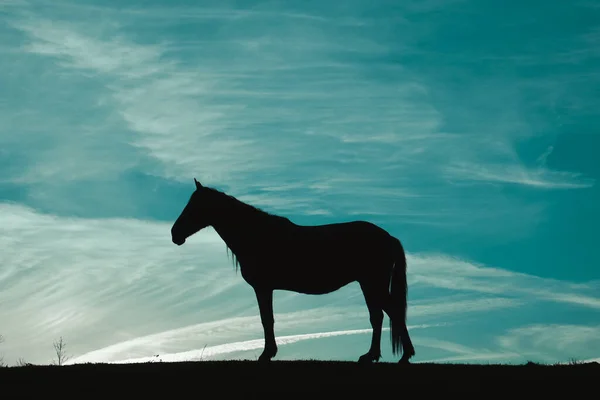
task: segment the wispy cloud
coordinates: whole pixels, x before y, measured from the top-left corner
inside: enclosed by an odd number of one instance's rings
[[[477,348],[445,340],[426,338],[419,341],[419,345],[429,348],[440,350],[440,353],[446,355],[440,355],[434,358],[421,360],[421,362],[443,363],[446,362],[459,362],[480,363],[484,361],[489,362],[502,362],[502,363],[519,361],[520,355],[513,351],[507,349],[489,348]],[[451,354],[449,357],[447,354]]]
[[[0,300],[5,306],[0,309],[7,358],[25,357],[43,363],[51,358],[51,341],[60,335],[66,338],[75,356],[114,345],[110,351],[113,360],[179,352],[236,342],[261,339],[262,331],[253,292],[232,267],[223,243],[213,230],[202,231],[181,248],[171,244],[169,234],[170,224],[129,219],[89,219],[58,217],[41,214],[17,205],[1,204],[0,215],[3,225],[0,283],[4,289],[0,294]],[[469,315],[493,315],[494,311],[527,307],[533,300],[559,302],[578,307],[598,309],[597,287],[592,283],[575,285],[487,267],[442,255],[410,254],[409,259],[409,279],[410,289],[409,324],[455,324]],[[342,330],[369,329],[368,316],[360,290],[355,284],[325,296],[308,296],[279,291],[275,297],[277,333],[284,336]],[[455,293],[432,292],[437,288],[453,289]]]
[[[404,24],[397,27],[406,33],[401,41],[379,40],[372,24],[349,27],[332,19],[329,8],[295,11],[264,7],[247,9],[158,7],[143,8],[99,6],[60,2],[60,11],[42,17],[26,7],[7,20],[22,35],[22,49],[26,54],[37,55],[53,76],[60,76],[64,83],[56,89],[72,98],[66,87],[83,81],[88,89],[77,94],[81,106],[97,116],[100,109],[107,117],[92,120],[99,125],[91,130],[87,121],[84,135],[61,124],[44,135],[52,138],[53,145],[32,142],[36,161],[11,181],[32,183],[54,180],[115,177],[137,166],[147,173],[187,183],[194,175],[210,184],[225,185],[236,194],[251,196],[261,205],[272,205],[277,211],[324,215],[351,212],[369,214],[402,210],[413,217],[405,220],[428,223],[465,218],[458,205],[470,197],[469,191],[448,182],[507,183],[547,189],[589,188],[594,181],[574,173],[550,170],[543,166],[528,168],[516,154],[515,141],[529,135],[525,130],[515,137],[513,126],[504,133],[498,126],[488,132],[479,132],[479,122],[471,129],[447,131],[448,111],[434,101],[433,93],[441,90],[419,73],[401,63],[364,64],[362,58],[391,56],[402,48],[410,48],[423,33]],[[185,13],[191,18],[213,18],[220,28],[211,30],[200,24],[194,39],[157,25],[155,37],[134,34],[131,27],[139,21]],[[304,186],[275,205],[261,192],[262,188],[295,183],[300,175]],[[444,215],[433,215],[427,198],[441,194],[448,199]],[[470,199],[479,210],[498,198],[494,192],[480,192],[479,197]],[[91,6],[100,15],[111,15],[94,23],[75,17]],[[106,144],[123,162],[106,164]],[[294,25],[262,24],[274,18],[294,19]],[[508,91],[497,99],[507,108],[514,93]],[[389,184],[402,189],[393,197],[387,197],[384,191]],[[383,81],[368,73],[374,69],[395,79]],[[326,180],[327,191],[315,189]],[[408,12],[423,12],[406,5]],[[526,210],[515,202],[511,208]],[[425,9],[441,7],[434,2]],[[341,195],[351,189],[353,197]],[[349,186],[350,179],[360,182]]]
[[[469,246],[486,246],[504,239],[529,239],[540,222],[548,219],[554,191],[583,190],[596,185],[594,174],[573,162],[566,171],[560,139],[574,134],[569,125],[579,117],[593,115],[597,101],[592,90],[599,76],[585,66],[597,53],[597,29],[584,28],[561,35],[551,56],[541,54],[552,37],[534,34],[525,46],[520,35],[509,37],[520,23],[532,21],[519,10],[494,22],[480,3],[403,1],[393,13],[359,2],[285,5],[269,3],[237,8],[217,1],[200,5],[137,5],[40,0],[0,2],[1,34],[0,81],[4,96],[0,106],[0,241],[1,327],[8,359],[50,360],[52,340],[63,334],[76,356],[108,348],[111,360],[180,353],[210,345],[215,357],[247,353],[244,346],[257,347],[262,333],[252,290],[233,272],[223,244],[213,231],[201,232],[180,249],[170,243],[168,222],[189,195],[192,176],[262,208],[314,223],[367,216],[409,241],[410,325],[445,323],[459,327],[437,336],[434,328],[423,329],[414,341],[425,349],[419,357],[439,360],[512,359],[514,351],[501,345],[544,336],[544,330],[511,331],[503,342],[472,344],[446,338],[477,315],[478,328],[465,336],[465,341],[500,336],[505,329],[524,329],[516,319],[530,311],[548,324],[566,324],[562,314],[537,313],[540,306],[594,313],[600,308],[597,280],[575,284],[496,268],[442,254],[450,250],[469,255]],[[361,332],[369,325],[362,295],[355,285],[326,296],[276,295],[277,334],[303,340],[286,344],[288,351],[307,342],[307,357],[329,339],[322,332]],[[548,33],[545,23],[562,14],[558,3],[531,28]],[[359,349],[365,339],[357,334],[335,337]],[[510,312],[515,318],[498,328],[496,316]],[[330,357],[344,358],[343,346],[330,349]],[[511,271],[527,270],[517,260]],[[546,348],[547,358],[563,356]]]
[[[70,364],[90,362],[133,363],[153,362],[151,361],[171,362],[208,360],[218,356],[234,353],[238,353],[237,359],[244,353],[254,350],[261,350],[264,346],[264,339],[247,340],[205,347],[201,349],[175,353],[162,354],[136,358],[111,360],[115,354],[121,357],[127,354],[127,350],[138,346],[143,343],[156,348],[156,343],[162,342],[165,334],[170,334],[172,341],[178,332],[166,332],[149,337],[139,338],[132,341],[112,346],[89,353],[69,361]],[[303,341],[351,335],[362,335],[371,333],[372,329],[357,329],[353,330],[333,331],[292,335],[281,335],[276,338],[277,344],[283,346]],[[410,326],[409,329],[418,329],[427,328],[428,325]],[[223,321],[223,326],[231,321]],[[385,332],[389,328],[383,328]]]
[[[600,326],[573,325],[559,324],[535,324],[511,330],[506,334],[499,337],[497,342],[504,348],[518,353],[525,357],[531,357],[533,361],[550,362],[560,361],[564,362],[573,359],[581,361],[600,354]]]
[[[547,189],[573,189],[588,188],[593,186],[595,182],[593,179],[582,177],[581,174],[562,171],[555,171],[549,170],[543,167],[527,168],[522,166],[490,165],[485,166],[473,164],[457,164],[446,167],[446,172],[449,177],[466,180],[471,180],[487,182],[507,183]]]
[[[430,255],[421,256],[417,255],[410,257],[411,273],[409,278],[411,285],[418,287],[422,285],[447,289],[507,296],[518,296],[529,301],[536,300],[549,301],[577,305],[591,308],[596,310],[600,309],[600,299],[597,294],[600,287],[600,282],[589,282],[585,284],[573,283],[540,277],[482,265],[443,255]]]
[[[411,317],[417,316],[422,317],[432,316],[437,318],[446,314],[453,316],[459,314],[483,311],[490,311],[499,309],[512,308],[524,305],[523,301],[519,299],[501,297],[463,298],[453,298],[453,296],[444,296],[443,300],[435,297],[429,300],[416,300],[412,302],[410,313]]]

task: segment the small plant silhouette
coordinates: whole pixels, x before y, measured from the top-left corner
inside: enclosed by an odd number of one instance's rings
[[[16,366],[18,367],[22,367],[31,366],[32,364],[26,361],[24,358],[21,357],[17,359]]]
[[[0,367],[4,367],[7,365],[4,362],[4,357],[1,353],[0,356]],[[0,336],[0,343],[2,343],[4,342],[4,338],[1,334]]]
[[[66,342],[64,341],[62,335],[60,338],[53,343],[54,351],[55,349],[56,359],[52,361],[54,365],[62,366],[69,358],[69,357],[66,352]]]

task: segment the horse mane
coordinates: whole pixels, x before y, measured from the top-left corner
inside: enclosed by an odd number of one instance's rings
[[[218,201],[226,203],[234,213],[243,218],[249,218],[256,219],[261,223],[266,223],[270,225],[274,224],[278,225],[291,226],[293,224],[288,218],[268,212],[250,204],[244,202],[231,195],[212,187],[205,186],[204,188],[217,197]],[[234,252],[226,245],[226,253],[231,257],[237,272],[239,268],[239,262]]]

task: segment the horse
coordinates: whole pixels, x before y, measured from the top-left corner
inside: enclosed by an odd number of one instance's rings
[[[183,245],[188,237],[211,225],[224,242],[243,278],[254,289],[264,334],[264,348],[257,361],[270,362],[278,352],[274,330],[273,294],[276,289],[311,295],[328,294],[354,282],[358,282],[364,296],[372,329],[370,349],[358,359],[359,364],[377,362],[381,357],[380,347],[384,310],[390,320],[392,351],[395,356],[402,350],[402,356],[398,363],[407,363],[415,353],[406,324],[407,295],[406,258],[403,246],[399,240],[380,227],[370,222],[361,220],[320,225],[299,225],[285,217],[269,213],[214,188],[203,185],[194,177],[195,189],[171,229],[172,242],[179,246]]]

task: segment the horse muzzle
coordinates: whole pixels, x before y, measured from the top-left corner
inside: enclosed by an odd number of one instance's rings
[[[177,245],[180,246],[184,244],[186,240],[183,238],[172,237],[172,242]]]

